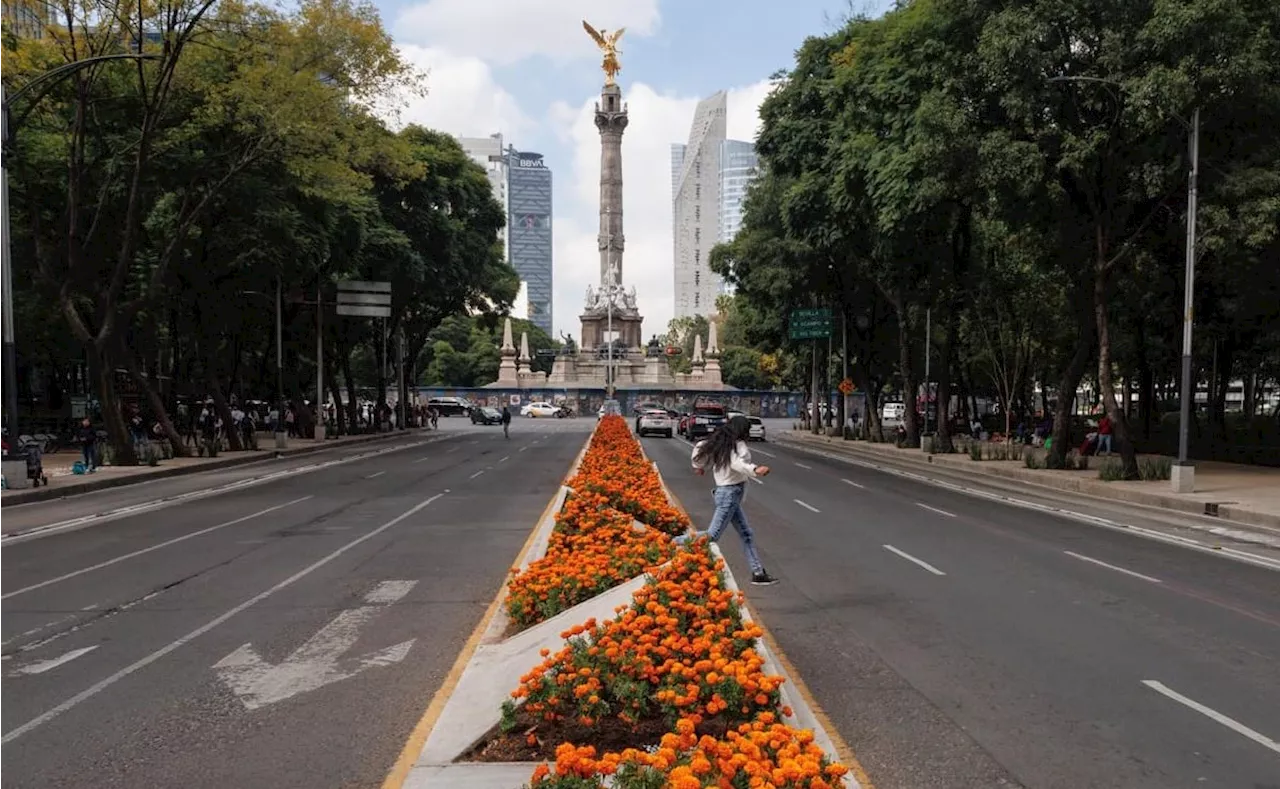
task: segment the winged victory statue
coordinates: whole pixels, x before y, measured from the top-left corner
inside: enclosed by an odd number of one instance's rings
[[[602,68],[606,76],[605,84],[611,86],[616,84],[615,80],[616,76],[621,70],[621,66],[617,56],[619,52],[617,43],[625,32],[625,28],[621,28],[611,33],[603,29],[598,31],[584,20],[583,27],[596,43],[604,54]]]

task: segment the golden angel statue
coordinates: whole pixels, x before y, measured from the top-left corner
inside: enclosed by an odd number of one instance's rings
[[[583,27],[596,43],[604,54],[602,69],[606,76],[606,85],[614,86],[617,73],[621,71],[621,66],[617,56],[619,52],[617,48],[617,43],[624,33],[626,28],[620,28],[612,33],[606,30],[597,30],[584,20]]]

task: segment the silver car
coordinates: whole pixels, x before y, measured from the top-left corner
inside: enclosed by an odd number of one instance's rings
[[[766,442],[766,431],[764,423],[760,417],[748,416],[749,426],[748,440]]]
[[[642,437],[651,433],[661,434],[669,438],[674,436],[676,422],[672,415],[665,410],[651,409],[643,412],[637,418],[635,427],[637,435]]]

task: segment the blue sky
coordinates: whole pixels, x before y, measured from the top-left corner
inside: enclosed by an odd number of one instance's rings
[[[555,329],[576,336],[583,295],[599,274],[595,244],[599,146],[590,111],[602,84],[598,50],[580,26],[583,18],[598,28],[628,28],[620,44],[623,69],[618,81],[630,106],[630,124],[623,143],[626,241],[623,284],[636,286],[647,333],[662,333],[673,312],[669,145],[686,140],[696,100],[722,89],[729,90],[729,136],[749,140],[756,133],[758,104],[767,93],[769,75],[791,64],[793,53],[806,36],[829,32],[851,9],[878,14],[890,0],[793,0],[789,2],[706,0],[384,0],[379,3],[386,24],[408,59],[427,71],[428,95],[405,106],[401,118],[459,135],[484,136],[498,131],[516,148],[542,152],[554,174]]]

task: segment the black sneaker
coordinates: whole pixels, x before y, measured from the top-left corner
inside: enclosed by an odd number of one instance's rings
[[[758,573],[753,574],[751,581],[752,585],[763,586],[773,585],[779,583],[778,579],[770,575],[765,571],[762,570]]]

